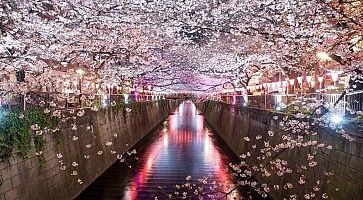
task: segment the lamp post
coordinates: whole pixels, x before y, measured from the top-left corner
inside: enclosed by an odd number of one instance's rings
[[[310,84],[311,86],[311,88],[315,88],[315,85],[316,81],[314,80],[312,80]]]
[[[327,52],[321,51],[316,54],[316,55],[319,59],[321,61],[329,61],[333,60],[330,55]],[[320,93],[322,89],[322,84],[324,80],[325,79],[321,76],[319,76],[318,79],[320,89]]]
[[[300,89],[302,90],[303,77],[301,76],[296,78],[298,79],[297,80],[300,85]]]
[[[267,108],[267,87],[268,83],[263,83],[262,85],[264,93],[264,107],[266,111]]]
[[[321,76],[319,78],[318,76],[319,87],[321,93],[322,87],[322,83],[324,79],[325,78]]]
[[[285,78],[285,81],[283,83],[285,87],[285,94],[289,94],[289,78]]]
[[[296,78],[298,79],[297,80],[300,85],[300,86],[301,94],[300,92],[301,98],[301,103],[302,105],[303,97],[303,77],[301,76]]]
[[[80,68],[76,70],[76,73],[78,77],[78,82],[79,98],[79,105],[81,108],[81,103],[82,87],[82,82],[83,76],[85,72],[83,69]]]
[[[111,98],[112,90],[111,90],[113,86],[113,84],[108,84],[108,90],[109,96],[108,94],[109,98],[109,102],[107,103],[111,103]]]
[[[339,76],[339,72],[331,72],[330,74],[332,79],[334,82],[334,86],[336,86],[336,82],[338,81]]]
[[[295,93],[295,79],[290,79],[289,81],[290,87],[291,85],[293,90]]]
[[[306,80],[308,83],[310,88],[311,85],[312,79],[314,77],[310,76],[306,76]]]

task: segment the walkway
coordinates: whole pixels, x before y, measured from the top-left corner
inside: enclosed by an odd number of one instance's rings
[[[95,199],[99,200],[103,199],[107,200],[118,199],[132,200],[137,199],[153,199],[157,195],[166,198],[158,191],[157,186],[165,186],[167,191],[174,192],[173,187],[177,184],[182,184],[189,175],[195,180],[210,175],[218,183],[231,183],[230,177],[226,169],[231,159],[231,153],[224,145],[217,142],[213,135],[208,128],[202,116],[196,109],[195,105],[191,101],[186,101],[180,105],[178,109],[166,120],[165,126],[156,131],[154,137],[141,145],[145,148],[138,153],[140,160],[133,170],[128,169],[123,163],[116,163],[81,194],[78,198],[86,200]]]

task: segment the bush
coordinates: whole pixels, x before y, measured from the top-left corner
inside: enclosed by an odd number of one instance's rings
[[[12,154],[13,150],[19,155],[24,158],[26,158],[32,147],[32,139],[34,139],[34,145],[37,152],[42,151],[44,148],[45,142],[42,135],[35,135],[31,128],[32,125],[37,124],[42,130],[48,128],[52,129],[56,127],[59,123],[59,119],[46,114],[42,110],[36,109],[32,109],[24,112],[19,110],[0,110],[0,160],[8,160]]]

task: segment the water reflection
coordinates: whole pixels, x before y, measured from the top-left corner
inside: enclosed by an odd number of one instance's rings
[[[229,175],[226,169],[229,162],[229,158],[221,147],[215,141],[215,139],[204,123],[203,117],[197,110],[194,104],[190,101],[186,101],[180,105],[178,109],[167,119],[169,125],[159,131],[159,136],[149,145],[145,149],[142,153],[136,170],[125,175],[111,177],[121,179],[118,186],[120,191],[115,194],[115,190],[109,190],[109,187],[116,187],[112,185],[94,186],[100,180],[98,180],[78,198],[81,199],[90,199],[95,196],[96,190],[100,190],[98,194],[97,199],[123,199],[127,200],[142,199],[153,199],[154,196],[158,195],[157,186],[164,186],[167,192],[174,192],[173,185],[185,182],[185,177],[190,175],[195,179],[207,176],[212,174],[212,179],[219,183],[230,184],[231,180]],[[93,195],[86,194],[93,188]]]

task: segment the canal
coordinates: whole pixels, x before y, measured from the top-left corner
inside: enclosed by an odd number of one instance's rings
[[[122,199],[127,200],[142,199],[155,199],[156,195],[160,199],[168,199],[167,194],[174,194],[179,191],[182,196],[183,188],[179,190],[177,188],[187,182],[198,183],[199,187],[203,187],[204,192],[222,191],[227,192],[233,184],[231,177],[228,172],[228,163],[236,160],[231,151],[210,129],[206,123],[202,115],[196,108],[195,104],[190,101],[185,101],[154,131],[136,145],[138,160],[128,164],[132,166],[131,170],[126,163],[117,162],[112,166],[77,197],[77,200],[105,200]],[[241,196],[237,190],[227,199],[239,199]],[[202,184],[196,180],[207,177],[209,178]],[[193,189],[187,193],[191,195],[196,191]],[[215,199],[210,196],[203,199]],[[211,187],[217,187],[214,191]]]

